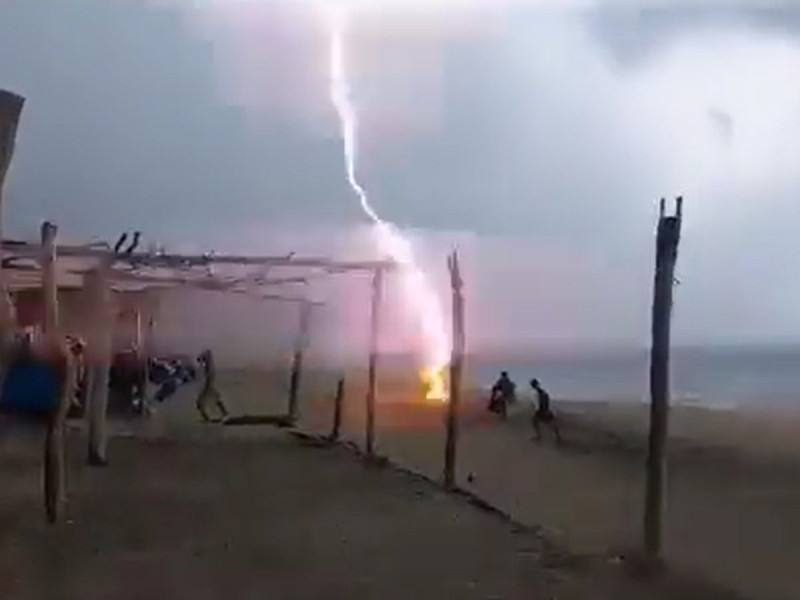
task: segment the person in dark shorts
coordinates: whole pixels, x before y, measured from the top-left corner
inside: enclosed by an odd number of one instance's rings
[[[507,416],[507,411],[508,405],[514,402],[516,398],[516,385],[509,377],[507,372],[503,371],[491,390],[490,399],[488,410],[493,413],[497,414],[504,420]]]
[[[561,437],[557,418],[551,407],[550,394],[543,388],[538,380],[534,378],[530,383],[537,395],[538,401],[535,413],[532,418],[532,422],[537,441],[541,439],[541,428],[542,424],[552,427],[554,432],[557,444],[561,442]]]
[[[212,352],[207,349],[199,355],[198,360],[203,370],[204,380],[196,402],[196,406],[204,421],[209,422],[212,420],[207,411],[209,404],[214,404],[220,413],[219,421],[224,421],[229,415],[228,411],[221,398],[215,384],[216,376],[216,372]]]

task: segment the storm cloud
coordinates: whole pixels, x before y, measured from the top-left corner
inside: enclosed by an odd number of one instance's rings
[[[444,289],[444,252],[458,243],[467,261],[472,344],[641,343],[646,339],[656,202],[660,196],[686,195],[686,226],[679,267],[675,333],[683,343],[800,340],[800,286],[791,257],[799,255],[800,181],[800,12],[786,7],[758,8],[745,2],[649,3],[600,1],[585,9],[509,3],[502,9],[455,9],[382,20],[378,10],[354,24],[347,44],[354,66],[355,97],[362,115],[360,170],[382,215],[411,230],[426,264]],[[154,238],[230,249],[371,252],[358,233],[364,222],[344,182],[336,121],[326,99],[326,28],[310,4],[287,2],[236,4],[202,3],[11,0],[0,5],[0,84],[29,97],[10,183],[8,214],[12,231],[30,234],[44,217],[55,220],[76,236],[112,236],[121,228],[138,227]]]

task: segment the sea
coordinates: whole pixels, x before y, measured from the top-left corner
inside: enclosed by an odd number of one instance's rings
[[[800,409],[800,346],[782,347],[725,346],[721,347],[678,347],[671,351],[671,396],[674,403],[700,406],[715,409],[749,408],[780,409]],[[649,401],[649,352],[643,349],[610,351],[514,353],[513,357],[496,355],[473,355],[467,360],[467,375],[472,383],[489,388],[502,370],[508,371],[520,390],[527,390],[530,378],[538,378],[553,397],[563,400],[633,402]]]

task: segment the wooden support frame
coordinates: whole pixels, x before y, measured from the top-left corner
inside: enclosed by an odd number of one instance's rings
[[[662,526],[665,490],[665,455],[668,427],[670,395],[669,375],[671,319],[673,302],[674,272],[677,259],[682,220],[682,197],[676,199],[676,213],[670,216],[665,215],[665,200],[661,199],[656,245],[656,257],[652,312],[652,340],[650,374],[650,425],[646,469],[646,481],[643,530],[643,545],[645,557],[653,565],[660,559],[662,543]]]
[[[107,243],[57,246],[58,253],[65,258],[99,262],[99,266],[67,270],[72,274],[84,274],[88,287],[94,289],[91,301],[97,308],[96,314],[104,321],[101,296],[110,293],[111,282],[141,283],[144,289],[155,290],[187,286],[231,293],[243,293],[265,300],[299,302],[308,307],[322,304],[303,297],[260,293],[265,286],[308,283],[308,277],[266,278],[265,268],[278,267],[318,270],[330,275],[354,272],[368,272],[373,274],[373,292],[369,367],[370,379],[367,396],[367,447],[374,452],[375,406],[377,391],[377,343],[384,275],[398,266],[393,260],[353,262],[311,257],[297,257],[292,253],[286,256],[202,255],[173,255],[162,252],[148,253],[134,253],[136,243],[123,252],[121,245],[126,240],[124,235],[117,244],[118,253]],[[100,332],[106,330],[110,335],[111,321],[107,327],[95,326],[91,335],[98,350],[93,356],[89,348],[86,355],[94,364],[90,363],[88,420],[90,434],[89,459],[92,464],[107,464],[105,422],[107,402],[107,366],[111,357],[106,358]],[[295,352],[290,387],[289,415],[280,415],[281,424],[297,419],[299,391],[307,332],[303,332]],[[36,270],[23,262],[33,257],[31,243],[15,240],[2,240],[2,247],[10,256],[19,272]],[[256,266],[260,272],[242,277],[226,278],[211,273],[208,269],[211,265]],[[257,416],[230,419],[226,424],[263,419]],[[164,276],[164,269],[174,271],[172,275]],[[265,421],[275,421],[275,416],[266,416]]]

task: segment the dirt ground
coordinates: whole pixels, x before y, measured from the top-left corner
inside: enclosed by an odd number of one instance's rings
[[[300,443],[285,433],[194,424],[189,395],[181,395],[145,427],[117,427],[110,448],[111,467],[103,470],[84,466],[84,433],[74,429],[69,436],[68,520],[56,527],[45,525],[41,505],[41,432],[4,421],[0,429],[0,455],[3,467],[0,477],[0,598],[70,600],[163,598],[200,600],[215,598],[432,598],[654,599],[720,600],[735,597],[726,592],[666,576],[647,583],[633,579],[603,557],[579,559],[555,548],[534,531],[523,529],[413,475],[387,467],[369,466],[344,447],[322,448]]]

